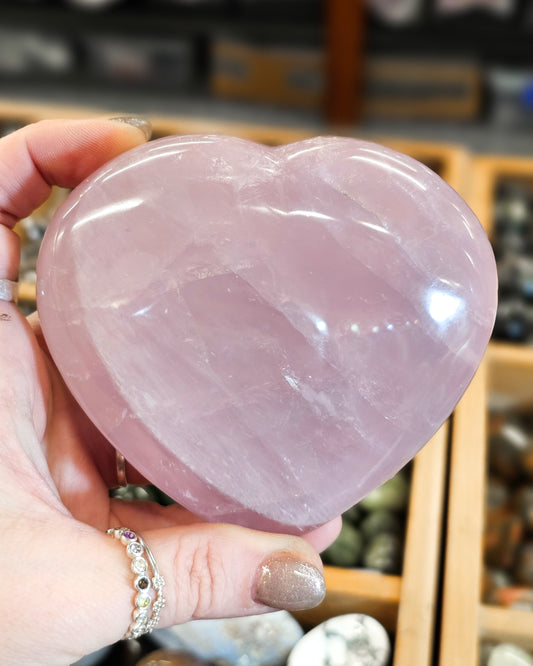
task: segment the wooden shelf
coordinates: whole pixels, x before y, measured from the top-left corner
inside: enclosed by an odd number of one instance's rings
[[[483,364],[454,413],[450,477],[449,518],[446,535],[446,552],[444,572],[444,590],[442,616],[442,637],[440,649],[440,666],[461,666],[479,663],[480,641],[487,640],[498,642],[512,641],[527,649],[533,649],[533,612],[490,606],[482,603],[481,588],[483,561],[483,538],[485,509],[487,442],[487,408],[489,395],[496,389],[505,388],[509,395],[510,406],[521,405],[523,387],[533,384],[533,357],[531,349],[491,344]]]
[[[190,77],[205,83],[209,49],[206,45],[209,39],[219,36],[276,44],[308,46],[325,49],[327,101],[324,109],[325,117],[333,123],[352,123],[358,118],[361,98],[364,21],[362,0],[328,0],[324,3],[317,1],[304,3],[284,3],[283,12],[272,8],[268,11],[248,11],[238,3],[227,3],[199,8],[191,7],[151,7],[147,4],[132,9],[123,5],[98,12],[85,12],[62,6],[19,7],[14,3],[0,4],[0,24],[5,28],[42,31],[46,34],[60,35],[72,53],[72,66],[66,76],[41,74],[52,86],[73,85],[77,79],[82,86],[92,81],[85,61],[91,58],[80,57],[81,45],[87,37],[108,35],[134,38],[149,35],[156,39],[180,37],[187,40],[194,54]],[[31,72],[25,88],[31,90],[34,77]],[[24,78],[7,76],[0,79],[6,81]]]
[[[479,635],[481,639],[493,642],[504,642],[519,643],[524,649],[533,650],[533,612],[511,609],[506,609],[494,606],[482,605],[479,611]]]
[[[316,135],[317,129],[304,129],[283,125],[247,123],[209,118],[169,115],[157,113],[144,114],[151,121],[155,138],[173,134],[188,134],[207,133],[230,134],[271,145],[275,145],[304,139]],[[11,122],[15,121],[26,124],[52,118],[71,118],[114,117],[128,114],[124,108],[100,108],[48,103],[42,103],[4,99],[0,97],[0,122]],[[328,130],[323,127],[324,133]]]
[[[441,566],[442,531],[446,489],[449,425],[447,422],[420,452],[415,459],[411,490],[401,586],[400,600],[394,657],[394,666],[417,666],[433,664],[433,650],[439,602],[438,588]]]
[[[525,180],[533,181],[533,159],[499,156],[478,156],[473,158],[471,172],[476,175],[470,181],[469,201],[472,208],[482,223],[489,236],[492,235],[494,223],[494,198],[497,186],[500,182],[508,179]]]
[[[486,364],[483,363],[456,409],[453,418],[452,445],[450,471],[451,484],[448,502],[448,522],[446,534],[446,550],[444,578],[442,631],[440,651],[440,666],[462,666],[478,664],[478,633],[477,628],[480,605],[482,564],[481,546],[483,533],[486,427]]]
[[[489,361],[489,382],[491,389],[490,402],[494,407],[510,409],[525,409],[533,407],[533,381],[524,381],[524,376],[529,375],[533,378],[533,346],[494,342],[490,346],[487,354]]]
[[[35,284],[26,282],[20,282],[18,290],[18,301],[26,303],[35,304],[36,302],[36,288]]]

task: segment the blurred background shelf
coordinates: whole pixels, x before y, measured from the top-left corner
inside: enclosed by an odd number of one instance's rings
[[[379,0],[293,0],[275,3],[258,0],[215,0],[208,2],[122,2],[100,11],[85,11],[58,1],[24,2],[5,0],[0,5],[0,98],[29,102],[174,116],[201,117],[211,121],[286,126],[322,133],[339,128],[362,136],[399,135],[415,140],[459,143],[476,152],[533,154],[533,63],[530,46],[533,33],[533,10],[526,0],[510,0],[508,13],[470,9],[455,14],[438,10],[441,5],[470,6],[469,0],[453,3],[443,0],[412,2],[412,18],[396,22],[378,15]],[[240,59],[217,58],[218,46],[231,43],[246,47]],[[234,87],[217,88],[221,73],[233,80]],[[308,62],[304,68],[297,64],[303,53]]]
[[[330,0],[324,3],[315,1],[284,3],[278,6],[255,3],[226,1],[191,4],[158,3],[155,11],[152,3],[128,3],[109,8],[105,11],[80,11],[64,5],[48,4],[29,5],[6,2],[0,5],[0,78],[0,86],[22,96],[44,85],[58,94],[86,93],[89,88],[99,95],[119,88],[167,98],[167,104],[179,99],[195,103],[213,101],[212,71],[221,65],[211,62],[218,40],[241,40],[257,49],[259,57],[270,48],[283,49],[284,57],[291,58],[294,51],[312,49],[320,60],[319,69],[313,74],[321,86],[316,112],[324,113],[330,122],[351,122],[358,116],[363,24],[362,1]],[[297,72],[284,81],[284,74],[278,84],[287,89],[302,91],[314,85]],[[237,77],[242,79],[254,75],[247,72],[250,62],[238,64]],[[231,64],[227,65],[235,76],[235,66]],[[269,90],[263,84],[258,90]]]
[[[19,282],[18,297],[18,301],[27,303],[32,304],[36,304],[36,289],[35,284],[27,282]]]

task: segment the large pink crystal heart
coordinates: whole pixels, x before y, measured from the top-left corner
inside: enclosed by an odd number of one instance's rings
[[[336,516],[402,467],[444,422],[468,385],[485,350],[495,317],[497,281],[492,249],[477,219],[457,194],[427,167],[387,148],[349,138],[318,138],[274,149],[231,137],[190,136],[161,139],[118,157],[81,184],[57,213],[46,234],[38,264],[38,306],[45,337],[58,368],[77,400],[99,429],[147,478],[187,508],[208,519],[292,532],[306,531]]]

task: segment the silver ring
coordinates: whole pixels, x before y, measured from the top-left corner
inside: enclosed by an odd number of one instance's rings
[[[0,278],[0,300],[11,302],[15,303],[17,299],[18,295],[18,282],[3,278]]]
[[[152,553],[146,543],[138,534],[127,528],[121,527],[107,530],[108,534],[119,540],[126,548],[127,555],[131,558],[131,570],[135,576],[134,581],[135,596],[131,624],[122,639],[136,639],[145,634],[152,632],[159,622],[160,613],[166,602],[162,590],[165,585],[165,581],[158,568]],[[152,591],[155,590],[155,599]]]
[[[118,486],[116,487],[124,487],[128,486],[128,482],[126,472],[126,461],[123,455],[116,449],[116,467]]]

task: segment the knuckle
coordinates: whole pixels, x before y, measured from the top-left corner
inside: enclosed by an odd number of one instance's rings
[[[209,538],[205,539],[195,534],[191,539],[186,539],[187,543],[182,542],[181,546],[176,554],[174,570],[178,573],[178,581],[180,581],[180,591],[181,602],[186,604],[188,618],[200,618],[212,616],[217,613],[217,608],[223,603],[226,580],[224,565],[223,561]]]

